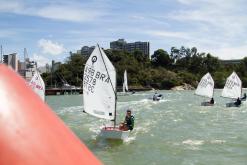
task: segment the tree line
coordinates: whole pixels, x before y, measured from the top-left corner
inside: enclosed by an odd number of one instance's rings
[[[157,50],[151,55],[151,59],[138,50],[132,53],[109,49],[104,51],[115,67],[117,72],[117,85],[122,87],[124,69],[128,71],[128,82],[129,86],[142,87],[150,87],[158,89],[168,89],[186,83],[196,87],[202,76],[208,72],[210,72],[215,82],[215,88],[223,88],[227,77],[234,71],[238,74],[243,83],[243,87],[247,87],[247,56],[238,64],[223,64],[221,60],[209,53],[199,52],[196,47],[188,48],[182,47],[180,48],[172,47],[169,53],[161,48]],[[57,70],[50,73],[43,73],[42,76],[47,86],[62,86],[65,80],[71,85],[82,86],[82,82],[84,66],[89,56],[83,56],[76,53],[70,53],[70,55],[63,64],[61,64]]]

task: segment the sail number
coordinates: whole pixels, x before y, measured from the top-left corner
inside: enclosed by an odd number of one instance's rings
[[[39,85],[32,81],[30,84],[30,86],[34,89],[35,88],[41,90],[43,90],[43,87]]]
[[[94,93],[95,85],[97,84],[97,80],[108,83],[110,82],[110,78],[106,74],[99,72],[101,71],[96,71],[95,69],[91,67],[86,65],[84,71],[83,84],[83,88],[88,91],[92,93]]]
[[[204,88],[206,88],[208,85],[213,86],[212,82],[211,82],[206,79],[202,79],[199,85]]]
[[[225,86],[230,89],[231,89],[235,86],[240,86],[240,84],[236,82],[229,80],[227,81]]]

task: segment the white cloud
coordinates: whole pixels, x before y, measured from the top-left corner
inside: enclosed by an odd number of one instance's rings
[[[178,0],[179,3],[188,5],[192,3],[193,0]]]
[[[37,53],[34,53],[32,59],[37,62],[38,67],[44,66],[48,63],[49,64],[51,60],[42,55],[38,55]]]
[[[36,16],[50,19],[77,22],[90,21],[94,20],[106,14],[103,10],[99,9],[95,6],[91,5],[83,5],[83,3],[76,3],[62,2],[58,4],[45,3],[41,7],[39,3],[39,5],[35,5],[35,3],[28,4],[23,2],[24,1],[7,1],[0,4],[0,12],[11,13],[13,13],[23,15]]]
[[[46,54],[57,55],[62,54],[65,50],[65,49],[62,44],[56,43],[58,42],[52,42],[54,41],[44,39],[40,39],[38,42],[38,46],[43,49],[42,50],[42,51],[44,54],[48,53]]]
[[[240,58],[245,57],[246,48],[245,43],[247,24],[247,16],[244,11],[245,11],[245,1],[239,0],[232,1],[216,0],[197,0],[199,1],[191,0],[176,0],[179,2],[180,6],[179,10],[173,10],[169,13],[164,16],[164,19],[175,22],[175,25],[179,25],[182,27],[186,27],[181,30],[181,32],[187,34],[191,39],[185,44],[193,45],[199,48],[203,48],[203,51],[209,52],[217,56],[222,59],[236,59]]]
[[[10,37],[11,36],[12,37],[16,35],[16,32],[10,30],[6,30],[0,29],[0,38]]]
[[[158,30],[153,30],[151,31],[147,31],[146,33],[152,36],[159,37],[165,37],[176,38],[189,39],[189,37],[186,33],[182,32],[164,31],[166,30],[162,31]]]
[[[71,6],[49,6],[44,8],[43,8],[36,12],[38,13],[35,13],[39,16],[46,18],[61,20],[72,21],[76,22],[85,21],[89,21],[94,19],[100,16],[101,14],[100,12],[92,10],[86,9],[81,9],[77,7]]]
[[[217,55],[220,56],[221,59],[241,59],[245,57],[247,57],[247,45],[243,45],[245,46],[229,47],[223,47],[218,49],[212,50],[212,53]]]
[[[1,3],[0,8],[0,12],[7,12],[11,11],[12,12],[16,12],[20,11],[23,7],[21,3],[17,1],[8,1],[2,2],[0,1]]]

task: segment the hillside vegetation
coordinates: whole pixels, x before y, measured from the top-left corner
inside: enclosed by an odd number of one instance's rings
[[[151,54],[151,59],[143,54],[138,50],[131,54],[127,52],[111,50],[105,50],[105,52],[110,60],[111,60],[117,71],[117,85],[121,87],[123,80],[123,75],[125,68],[128,73],[128,80],[129,86],[150,87],[158,89],[169,89],[175,86],[181,85],[184,83],[190,84],[195,87],[202,76],[208,72],[210,72],[215,82],[215,87],[219,89],[223,87],[227,77],[231,74],[232,71],[236,71],[243,83],[243,87],[247,87],[247,58],[243,59],[240,64],[233,64],[223,65],[217,57],[215,57],[209,53],[201,53],[197,51],[197,48],[185,48],[183,46],[179,49],[172,47],[169,53],[162,49],[156,50],[152,56]],[[49,73],[45,73],[42,75],[48,87],[52,85],[60,86],[63,84],[62,79],[67,81],[70,85],[81,86],[82,84],[83,70],[88,57],[77,54],[72,54],[72,52],[65,62],[59,66],[59,68],[53,74]]]

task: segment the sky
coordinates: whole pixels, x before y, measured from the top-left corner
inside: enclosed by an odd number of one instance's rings
[[[23,60],[23,49],[27,47],[28,56],[37,61],[39,66],[43,66],[47,63],[51,63],[52,59],[56,61],[64,61],[69,55],[70,51],[75,52],[83,46],[93,46],[98,44],[106,49],[110,47],[110,42],[123,37],[127,42],[144,41],[150,42],[151,55],[156,50],[160,48],[170,52],[171,47],[197,47],[198,51],[209,53],[222,59],[239,59],[247,56],[247,2],[243,0],[137,0],[65,0],[0,0],[0,45],[2,45],[4,54],[16,52],[19,56],[19,60]]]

